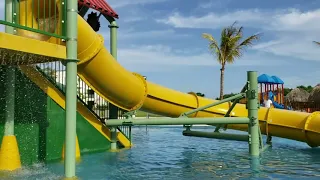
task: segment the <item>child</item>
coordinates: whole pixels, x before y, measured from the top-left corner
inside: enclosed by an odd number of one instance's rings
[[[271,107],[272,102],[269,98],[268,100],[264,100],[264,107],[269,108]]]

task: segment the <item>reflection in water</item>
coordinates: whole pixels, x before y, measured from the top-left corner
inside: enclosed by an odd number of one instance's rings
[[[186,179],[190,180],[223,179],[302,179],[306,178],[313,179],[319,179],[320,157],[319,149],[312,149],[302,143],[294,142],[277,138],[273,138],[273,147],[268,149],[262,154],[260,158],[250,158],[248,155],[248,143],[193,137],[188,137],[182,136],[182,128],[178,127],[172,128],[164,128],[148,126],[148,133],[145,132],[145,127],[135,127],[133,131],[134,148],[127,150],[122,150],[116,153],[107,152],[103,153],[84,155],[80,163],[77,167],[77,176],[81,179],[123,179],[138,180],[145,179],[182,180]],[[42,166],[34,167],[17,174],[11,179],[59,179],[64,172],[62,163],[53,163],[44,167]],[[211,127],[202,127],[202,129],[207,129]]]

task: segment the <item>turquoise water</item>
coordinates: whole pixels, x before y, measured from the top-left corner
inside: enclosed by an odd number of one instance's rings
[[[81,161],[77,166],[77,175],[80,179],[109,180],[126,180],[157,179],[170,180],[195,179],[199,180],[212,179],[316,179],[320,179],[320,148],[311,149],[304,143],[277,138],[273,138],[273,147],[264,152],[260,160],[260,166],[253,166],[252,161],[248,156],[248,146],[246,142],[241,142],[182,136],[182,127],[154,127],[148,126],[147,131],[145,126],[133,127],[133,148],[115,153],[107,152],[83,155]],[[41,179],[52,180],[61,178],[64,172],[63,163],[58,162],[45,165],[41,164],[37,164],[30,168],[25,168],[20,172],[5,179]],[[212,130],[212,127],[194,127],[198,130]]]

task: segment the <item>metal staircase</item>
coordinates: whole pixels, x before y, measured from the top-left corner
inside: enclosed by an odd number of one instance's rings
[[[100,96],[93,90],[78,76],[77,79],[77,88],[78,86],[77,95],[77,100],[87,107],[96,117],[98,119],[103,123],[110,117],[109,108],[109,102],[105,100]],[[46,77],[51,83],[55,85],[56,88],[64,94],[65,94],[66,90],[66,85],[65,87],[66,79],[66,74],[65,67],[59,60],[54,62],[45,63],[37,64],[35,67],[38,71]],[[125,126],[118,126],[117,130],[120,132],[131,142],[131,127]],[[119,108],[118,114],[118,118],[121,119],[125,118],[123,114],[127,112]]]

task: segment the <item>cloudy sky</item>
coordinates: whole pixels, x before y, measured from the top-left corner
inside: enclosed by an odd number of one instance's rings
[[[276,75],[283,79],[286,87],[293,87],[299,85],[315,85],[320,82],[320,48],[311,41],[316,40],[320,41],[320,0],[272,0],[268,1],[256,0],[171,0],[109,0],[108,2],[119,15],[118,25],[120,26],[118,34],[118,61],[129,70],[145,75],[149,80],[168,87],[185,92],[194,91],[205,93],[209,97],[217,97],[219,93],[219,71],[220,67],[214,56],[210,55],[207,47],[208,42],[200,36],[203,32],[210,33],[219,40],[219,36],[222,28],[231,24],[235,21],[240,25],[244,26],[244,32],[245,36],[260,32],[264,34],[262,38],[255,46],[247,49],[243,56],[231,65],[227,65],[225,75],[225,93],[240,91],[246,79],[246,71],[253,70],[271,75]],[[106,47],[109,48],[109,31],[107,21],[102,20],[102,27],[99,33],[103,34],[106,40]]]

